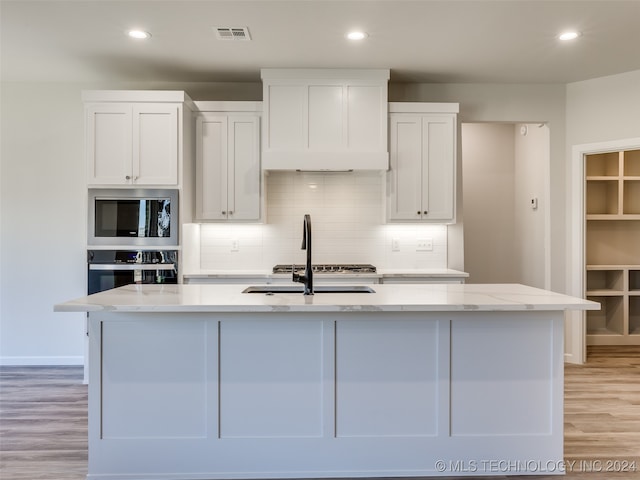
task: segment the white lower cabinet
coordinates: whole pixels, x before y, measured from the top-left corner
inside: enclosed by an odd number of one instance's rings
[[[387,178],[387,221],[417,221],[447,223],[455,223],[456,141],[458,104],[434,104],[445,113],[426,113],[431,109],[430,104],[400,103],[390,103],[390,136],[390,168]]]
[[[198,116],[196,123],[196,219],[204,221],[217,220],[258,221],[261,216],[261,177],[259,143],[260,116],[256,113],[239,112],[235,113],[203,113]]]

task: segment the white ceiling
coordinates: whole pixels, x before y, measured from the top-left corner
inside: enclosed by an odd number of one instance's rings
[[[432,0],[346,1],[320,0],[257,1],[181,0],[44,0],[0,0],[1,30],[1,76],[3,81],[175,81],[179,82],[260,81],[260,67],[314,68],[390,68],[393,82],[466,83],[567,83],[640,69],[640,1],[524,0],[485,1]],[[212,26],[248,27],[253,40],[249,42],[216,40]],[[561,44],[555,37],[563,28],[579,29],[584,35],[572,44]],[[352,28],[361,28],[371,35],[365,42],[349,43],[343,35]],[[133,26],[153,33],[148,41],[134,41],[124,34]]]

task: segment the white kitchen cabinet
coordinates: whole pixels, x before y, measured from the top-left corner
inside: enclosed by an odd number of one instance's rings
[[[389,70],[277,69],[262,69],[264,110],[262,158],[263,169],[306,170],[344,170],[361,169],[370,170],[388,170],[387,131],[387,107]]]
[[[87,105],[86,112],[87,131],[86,154],[88,165],[88,185],[176,185],[178,181],[178,165],[179,117],[181,106],[177,104],[117,103]]]
[[[414,221],[448,223],[455,223],[456,140],[458,104],[449,104],[389,103],[390,170],[387,175],[387,221]]]
[[[196,120],[196,218],[200,220],[259,221],[261,216],[261,178],[259,142],[260,117],[258,112],[217,112],[215,113],[201,113]]]

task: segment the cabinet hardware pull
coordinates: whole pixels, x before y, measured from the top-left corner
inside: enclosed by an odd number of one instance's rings
[[[422,213],[419,211],[417,211],[417,214],[419,215]]]
[[[229,211],[229,215],[233,215],[233,211]]]
[[[425,210],[423,213],[425,215],[429,214],[427,213],[429,212]]]
[[[126,180],[130,180],[131,178],[131,176],[127,175],[125,177]]]
[[[222,211],[222,213],[221,211],[222,215],[226,215],[226,211]]]

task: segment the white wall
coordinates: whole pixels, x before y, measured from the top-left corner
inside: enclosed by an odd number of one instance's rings
[[[83,293],[86,289],[83,273],[87,267],[83,252],[86,232],[82,217],[84,192],[84,166],[82,160],[82,143],[77,141],[83,131],[82,106],[76,87],[64,85],[18,84],[2,86],[2,210],[1,214],[2,232],[0,267],[2,278],[0,313],[0,361],[5,364],[78,363],[82,360],[83,314],[53,315],[52,308],[54,303]]]
[[[640,131],[640,69],[632,72],[573,83],[567,85],[566,117],[567,125],[567,158],[573,145],[639,137]]]
[[[85,89],[169,89],[196,92],[198,100],[261,100],[262,88],[260,83],[220,84],[170,84],[164,83],[130,84],[5,83],[1,84],[0,211],[0,364],[81,364],[83,355],[84,314],[53,313],[53,304],[86,294],[85,170],[83,156],[83,108],[80,92]]]
[[[514,198],[516,265],[518,272],[518,282],[540,288],[548,288],[550,281],[550,268],[548,255],[549,241],[548,235],[550,215],[548,197],[549,147],[549,128],[544,124],[516,124],[514,134],[515,141],[514,170]],[[537,208],[532,208],[531,199],[537,199]],[[520,127],[525,127],[524,132]]]

